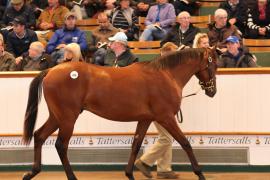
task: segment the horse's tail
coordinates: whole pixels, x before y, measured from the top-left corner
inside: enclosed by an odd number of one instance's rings
[[[40,101],[42,93],[42,87],[41,85],[44,78],[47,74],[49,72],[48,68],[47,70],[43,71],[36,76],[32,81],[30,85],[29,90],[28,101],[25,116],[24,126],[23,135],[23,142],[28,145],[31,141],[33,135],[33,131],[35,126],[38,110],[38,105]]]

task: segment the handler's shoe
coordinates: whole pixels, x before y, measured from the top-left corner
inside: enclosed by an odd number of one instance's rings
[[[180,176],[173,171],[169,171],[167,172],[157,172],[157,179],[178,179],[178,176]]]
[[[139,159],[138,158],[135,162],[135,165],[143,175],[149,178],[152,178],[153,177],[151,173],[151,167],[144,163]]]

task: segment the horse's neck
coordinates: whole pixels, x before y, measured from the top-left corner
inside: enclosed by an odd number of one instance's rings
[[[173,77],[176,81],[178,85],[178,86],[183,88],[191,78],[197,71],[198,70],[196,65],[186,64],[182,64],[172,69],[170,69],[170,72]]]

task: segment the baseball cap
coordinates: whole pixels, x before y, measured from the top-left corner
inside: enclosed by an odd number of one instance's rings
[[[125,44],[127,44],[127,37],[125,33],[123,32],[118,32],[112,37],[107,38],[111,41],[114,41],[121,42]]]
[[[11,23],[12,24],[16,24],[25,25],[26,23],[23,17],[22,16],[18,16],[16,17],[15,17]]]
[[[226,42],[239,43],[239,38],[235,36],[229,36],[226,40]]]

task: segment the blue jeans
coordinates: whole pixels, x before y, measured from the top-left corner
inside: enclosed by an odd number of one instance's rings
[[[139,39],[141,41],[148,41],[159,40],[163,39],[164,35],[165,37],[166,32],[167,31],[163,29],[161,30],[157,28],[152,24],[147,26],[146,27]]]

